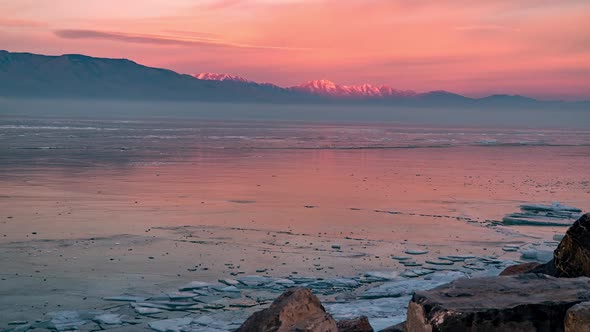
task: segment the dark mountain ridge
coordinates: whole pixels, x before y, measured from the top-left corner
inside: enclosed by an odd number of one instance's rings
[[[543,104],[566,104],[562,102],[542,102],[534,99],[516,95],[494,95],[483,98],[471,98],[445,91],[434,91],[423,93],[394,93],[375,95],[363,95],[355,90],[353,97],[325,93],[321,90],[313,90],[297,88],[284,88],[268,83],[261,84],[244,79],[234,80],[228,79],[229,75],[209,76],[215,79],[199,79],[194,76],[181,74],[165,69],[148,67],[127,59],[100,58],[76,54],[68,54],[57,56],[51,56],[28,53],[16,53],[0,50],[0,96],[20,98],[49,98],[159,100],[195,101],[258,102],[294,103],[362,103],[411,105],[499,106],[533,106]],[[371,86],[365,84],[360,91],[373,91]],[[583,106],[588,103],[578,102],[569,104]],[[358,88],[343,86],[348,89]]]
[[[101,98],[130,99],[157,99],[222,101],[227,100],[250,100],[254,99],[271,100],[275,98],[284,98],[288,100],[293,93],[287,90],[252,83],[200,80],[188,75],[179,74],[170,70],[144,66],[127,59],[98,58],[75,54],[56,56],[47,56],[28,53],[12,53],[0,50],[0,95],[7,97]]]

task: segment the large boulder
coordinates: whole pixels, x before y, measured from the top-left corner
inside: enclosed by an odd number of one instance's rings
[[[288,290],[281,295],[273,302],[269,308],[256,312],[247,319],[235,332],[292,332],[296,331],[301,332],[338,332],[336,321],[325,310],[318,299],[309,289],[303,288],[293,288]]]
[[[590,332],[590,302],[585,302],[576,305],[572,307],[567,311],[565,321],[565,332]]]
[[[404,321],[397,324],[386,328],[378,332],[406,332],[406,321]]]
[[[509,266],[500,273],[500,276],[514,275],[518,275],[528,273],[539,267],[542,264],[535,262],[530,262],[526,263],[518,264],[510,266]]]
[[[583,276],[590,277],[590,212],[581,216],[567,231],[554,253],[552,260],[544,264],[535,263],[535,262],[519,264],[507,267],[500,275],[514,275],[528,273],[540,273],[556,277],[566,277],[573,278]]]
[[[562,240],[557,248],[554,252],[554,258],[547,263],[536,268],[531,272],[536,272],[548,274],[557,277],[573,278],[583,276],[590,277],[590,212],[580,217],[567,231],[565,236]]]
[[[542,274],[526,274],[514,276],[503,276],[468,279],[463,278],[427,291],[416,292],[409,304],[407,321],[405,328],[407,332],[464,331],[563,331],[566,312],[570,307],[590,299],[590,278],[556,278]]]
[[[365,316],[356,317],[351,319],[346,319],[338,321],[337,324],[338,332],[374,332],[374,330],[370,324],[368,318]]]

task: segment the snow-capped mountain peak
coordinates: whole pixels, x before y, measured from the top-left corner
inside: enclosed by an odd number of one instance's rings
[[[355,98],[359,99],[370,98],[412,97],[417,94],[412,91],[407,91],[397,90],[385,85],[377,86],[366,83],[361,85],[340,85],[326,79],[314,80],[289,88],[289,90],[327,97],[340,98]],[[192,76],[198,79],[205,80],[226,81],[230,81],[246,83],[256,83],[242,77],[227,74],[209,73],[201,73]]]
[[[375,86],[370,84],[354,85],[349,86],[345,85],[340,85],[328,80],[315,80],[293,87],[292,89],[309,93],[327,96],[336,97],[358,98],[379,97],[406,97],[415,95],[416,93],[412,91],[403,91],[394,89],[385,85],[379,86]]]
[[[242,82],[246,83],[251,82],[251,81],[239,76],[232,75],[228,74],[210,73],[200,73],[198,74],[193,75],[196,79],[205,80],[226,81],[231,81]]]
[[[333,82],[328,80],[323,79],[321,80],[315,80],[304,83],[293,88],[300,90],[307,90],[308,92],[319,93],[334,94],[336,95],[340,93],[340,91],[338,91],[341,87],[337,85]]]

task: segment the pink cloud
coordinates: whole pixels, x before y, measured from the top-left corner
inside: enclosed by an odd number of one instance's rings
[[[165,45],[194,46],[224,47],[237,48],[273,49],[285,50],[290,48],[277,46],[244,44],[228,42],[223,40],[204,37],[198,37],[199,33],[195,33],[191,36],[181,37],[169,35],[161,35],[139,34],[81,29],[66,29],[54,31],[55,35],[61,38],[70,39],[100,39],[120,42],[144,44]]]
[[[20,19],[0,18],[0,26],[7,27],[18,27],[33,28],[44,27],[48,26],[48,24],[44,22],[32,20]]]

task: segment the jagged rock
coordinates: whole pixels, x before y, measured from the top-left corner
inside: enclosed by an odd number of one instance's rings
[[[557,277],[563,277],[572,278],[582,276],[590,277],[590,212],[581,216],[567,231],[565,236],[560,243],[554,253],[553,259],[547,263],[540,266],[532,271],[536,273],[545,273]]]
[[[563,331],[566,312],[570,307],[590,299],[590,279],[585,277],[575,278],[556,278],[541,274],[525,274],[514,276],[501,276],[469,279],[463,278],[427,291],[416,292],[409,303],[406,330],[414,332],[429,331],[538,331]]]
[[[590,302],[583,302],[572,307],[567,311],[565,321],[565,332],[590,332]]]
[[[273,302],[269,308],[256,312],[245,321],[235,332],[283,332],[292,331],[323,332],[337,332],[338,330],[335,320],[327,313],[316,296],[308,289],[304,288],[293,288],[288,290],[281,295]]]
[[[404,321],[392,326],[386,328],[378,332],[406,332],[406,321]]]
[[[540,266],[542,264],[535,262],[530,262],[528,263],[523,263],[510,266],[503,270],[500,274],[500,276],[517,275],[528,273],[532,271],[536,268]]]
[[[338,332],[372,332],[374,331],[369,322],[368,318],[365,316],[356,317],[351,319],[347,319],[338,321],[337,324]]]

